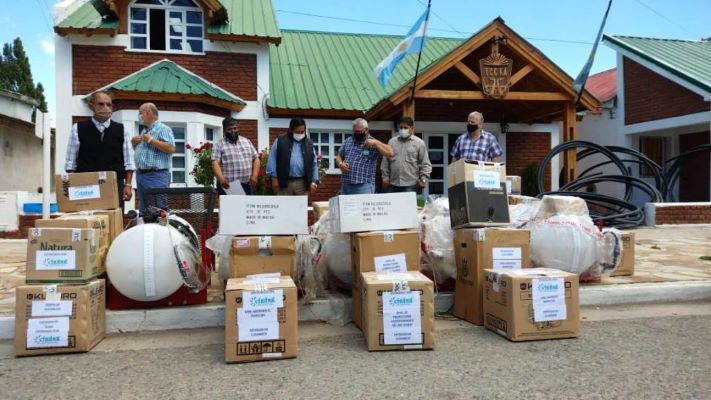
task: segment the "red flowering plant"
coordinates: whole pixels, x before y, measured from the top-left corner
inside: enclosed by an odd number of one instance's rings
[[[266,174],[266,169],[268,161],[269,153],[269,149],[268,147],[263,150],[259,152],[260,166],[257,183],[253,189],[253,195],[273,195],[270,178]]]
[[[316,158],[317,158],[318,173],[319,181],[322,181],[324,176],[325,175],[329,165],[329,159],[325,158],[319,153]]]
[[[194,147],[189,144],[184,145],[186,149],[190,150],[195,160],[194,167],[190,173],[194,178],[195,182],[206,187],[212,187],[214,184],[215,175],[212,169],[212,159],[211,161],[212,144],[209,142],[201,143],[200,147]]]

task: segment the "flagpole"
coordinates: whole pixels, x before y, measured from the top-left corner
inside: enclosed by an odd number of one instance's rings
[[[430,14],[431,0],[428,0],[427,11],[427,15],[425,19],[425,28],[423,34],[423,39],[419,50],[415,73],[413,83],[408,100],[408,104],[414,101],[414,97],[420,63],[423,48],[425,42],[424,37],[426,37],[426,31]]]
[[[612,0],[609,0],[602,22],[589,56],[580,73],[574,82],[574,87],[577,82],[581,86],[576,90],[575,105],[576,109],[580,101],[592,66],[598,45],[600,41],[605,24],[612,4]]]

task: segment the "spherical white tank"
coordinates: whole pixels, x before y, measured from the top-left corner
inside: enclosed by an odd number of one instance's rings
[[[138,225],[123,232],[113,242],[108,252],[106,260],[106,267],[109,280],[120,293],[129,298],[139,301],[156,301],[169,296],[178,290],[183,284],[183,279],[179,271],[174,251],[174,244],[181,247],[190,246],[189,240],[172,227],[152,223]],[[194,266],[195,259],[188,261]]]

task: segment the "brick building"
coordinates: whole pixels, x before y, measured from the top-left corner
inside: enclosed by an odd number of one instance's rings
[[[370,132],[383,141],[392,137],[396,119],[404,113],[415,117],[417,134],[426,141],[434,170],[424,194],[444,194],[447,186],[445,170],[455,138],[465,130],[467,115],[476,109],[485,113],[485,129],[496,135],[504,150],[509,174],[518,176],[529,163],[539,161],[553,145],[576,138],[575,111],[596,108],[598,102],[586,91],[575,110],[571,78],[498,18],[467,39],[429,38],[423,53],[417,87],[412,89],[415,66],[414,57],[404,59],[386,87],[380,86],[372,70],[403,38],[396,36],[279,30],[270,0],[105,0],[74,3],[70,8],[57,8],[56,45],[57,114],[57,168],[63,168],[63,156],[72,123],[91,114],[85,102],[86,96],[100,88],[113,92],[117,109],[113,116],[132,133],[138,132],[137,109],[142,102],[153,101],[160,108],[160,119],[174,129],[178,150],[173,157],[173,186],[194,185],[189,173],[194,161],[184,147],[221,137],[221,119],[229,115],[241,120],[241,131],[259,150],[268,148],[278,134],[284,133],[292,116],[304,117],[316,149],[328,163],[327,176],[311,200],[326,200],[338,191],[340,176],[333,159],[350,131],[353,118],[364,117],[370,121]],[[495,98],[485,93],[480,61],[491,55],[495,46],[510,64],[506,96]],[[573,153],[553,162],[544,180],[555,189],[559,171],[564,168],[568,177],[576,167]]]

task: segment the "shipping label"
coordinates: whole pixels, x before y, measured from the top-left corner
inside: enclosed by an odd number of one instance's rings
[[[375,271],[378,272],[407,272],[407,265],[406,258],[404,253],[399,253],[397,254],[389,255],[377,257],[374,257]]]
[[[423,342],[421,326],[420,303],[420,291],[410,291],[406,292],[383,292],[383,320],[384,334],[383,343],[386,345],[399,345],[420,344]]]
[[[538,322],[564,320],[567,318],[567,312],[565,300],[565,285],[564,278],[547,278],[543,279],[532,279],[532,302],[534,313],[534,321]]]
[[[27,336],[26,349],[37,348],[68,347],[69,317],[42,318],[32,318],[28,319]]]
[[[36,261],[35,259],[36,270],[40,271],[45,270],[76,270],[76,257],[75,250],[65,250],[57,251],[59,250],[43,251],[41,250],[36,252]]]
[[[473,180],[475,188],[486,189],[500,189],[500,176],[499,172],[493,171],[477,170],[473,170]]]
[[[33,300],[31,308],[31,317],[46,317],[67,316],[71,316],[73,303],[71,300],[44,301],[42,300]]]
[[[100,193],[100,189],[99,185],[88,185],[86,186],[76,186],[68,188],[68,198],[70,201],[81,200],[97,199],[101,197]]]

